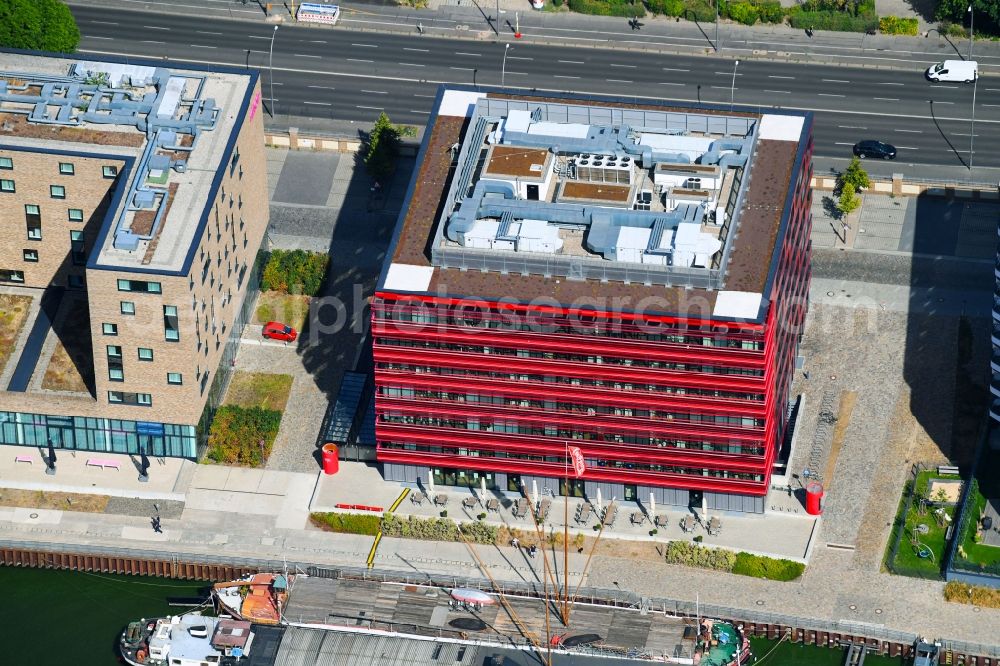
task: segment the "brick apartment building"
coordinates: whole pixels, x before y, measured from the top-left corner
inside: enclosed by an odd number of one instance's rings
[[[33,296],[32,313],[0,378],[0,444],[43,447],[50,440],[57,448],[188,457],[197,456],[196,428],[205,408],[223,390],[255,290],[256,257],[269,219],[259,75],[247,70],[212,67],[211,71],[165,62],[90,60],[5,52],[0,59],[0,292]],[[75,350],[82,375],[92,375],[87,391],[49,390],[43,378],[55,346]],[[72,322],[73,308],[90,314]]]
[[[452,88],[440,90],[405,205],[371,307],[375,370],[377,457],[389,481],[479,487],[515,492],[524,488],[628,500],[655,498],[660,504],[707,506],[711,509],[760,512],[788,422],[789,391],[810,282],[812,114],[621,99]],[[567,445],[579,446],[588,464],[584,477],[563,484]]]

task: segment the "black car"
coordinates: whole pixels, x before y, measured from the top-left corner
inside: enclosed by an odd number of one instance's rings
[[[885,159],[895,159],[897,151],[895,147],[889,144],[873,140],[866,140],[858,142],[854,145],[853,150],[854,155],[863,158],[871,157]]]

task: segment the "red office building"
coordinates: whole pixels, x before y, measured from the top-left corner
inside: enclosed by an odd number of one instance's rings
[[[788,425],[789,388],[807,305],[810,269],[812,115],[807,113],[495,90],[441,88],[425,134],[414,176],[372,303],[377,453],[385,478],[407,484],[488,487],[501,492],[527,490],[643,501],[762,513],[771,473]],[[564,483],[567,446],[579,446],[588,465],[583,476]]]

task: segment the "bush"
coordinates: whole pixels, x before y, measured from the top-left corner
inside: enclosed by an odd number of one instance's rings
[[[736,557],[735,553],[727,550],[704,547],[685,541],[673,541],[667,544],[665,558],[668,563],[709,569],[728,572],[732,570]]]
[[[375,536],[379,530],[382,516],[375,515],[332,513],[312,513],[309,521],[323,529],[335,532]]]
[[[384,536],[426,540],[449,541],[459,541],[459,529],[468,541],[480,544],[495,544],[498,537],[498,528],[481,522],[463,523],[459,525],[452,520],[445,518],[437,518],[423,519],[412,516],[403,519],[393,514],[387,513],[382,517],[381,528]]]
[[[779,24],[784,22],[786,15],[786,11],[778,1],[767,0],[767,1],[757,3],[757,8],[759,12],[759,19],[762,23]]]
[[[868,175],[863,167],[859,158],[855,156],[846,168],[838,177],[836,187],[836,192],[842,192],[845,186],[849,186],[858,191],[870,187],[870,180]]]
[[[837,204],[837,209],[844,215],[849,215],[861,206],[861,201],[857,194],[853,186],[845,184],[842,188]]]
[[[49,51],[68,53],[74,51],[80,39],[80,32],[73,16],[68,7],[58,0],[2,0],[0,4],[0,46],[14,48]]]
[[[677,17],[682,16],[685,10],[685,4],[684,0],[646,0],[645,4],[650,13],[673,17]]]
[[[966,583],[953,581],[946,584],[944,590],[944,598],[950,602],[969,604],[979,607],[994,608],[1000,608],[1000,590],[983,586],[972,586]]]
[[[297,293],[313,297],[318,294],[322,286],[329,262],[328,254],[298,250],[274,250],[270,254],[263,273],[262,282],[262,289],[290,293]]]
[[[392,174],[394,170],[399,151],[400,137],[399,129],[392,125],[386,113],[382,111],[367,138],[364,162],[369,173],[374,179],[383,179]]]
[[[641,2],[629,2],[625,0],[568,0],[569,8],[575,12],[592,15],[626,17],[645,17],[645,9]]]
[[[964,38],[968,37],[968,31],[961,23],[953,23],[949,21],[941,22],[940,31],[948,36],[953,37]]]
[[[759,12],[757,7],[753,4],[749,2],[735,2],[728,5],[728,14],[730,18],[744,25],[753,25],[759,20]]]
[[[801,11],[790,14],[790,24],[797,29],[808,29],[853,32],[864,32],[877,28],[877,18],[873,15],[855,16],[846,12],[824,11]]]
[[[785,582],[794,580],[800,577],[805,569],[805,564],[789,560],[766,557],[744,552],[740,552],[736,554],[732,572],[736,574]]]
[[[894,16],[884,16],[879,18],[878,28],[881,33],[893,35],[903,35],[916,36],[918,33],[918,20],[915,18],[902,18]]]
[[[234,405],[223,405],[217,410],[210,428],[207,457],[217,463],[257,467],[266,462],[280,425],[282,412],[258,407],[246,408]],[[260,441],[264,442],[263,451],[260,445]]]

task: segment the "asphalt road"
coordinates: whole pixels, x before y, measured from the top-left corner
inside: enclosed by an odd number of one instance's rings
[[[900,164],[966,166],[972,127],[969,119],[974,89],[976,95],[975,166],[1000,168],[1000,77],[982,77],[978,85],[928,83],[920,73],[759,61],[735,61],[695,56],[666,55],[514,42],[506,52],[503,43],[438,38],[284,25],[275,36],[273,60],[274,108],[280,114],[370,122],[383,109],[398,123],[425,124],[438,83],[498,85],[727,104],[797,108],[816,111],[815,150],[817,157],[849,157],[852,144],[865,137],[883,140],[898,146]],[[262,68],[265,100],[271,96],[268,53],[274,28],[266,24],[197,17],[73,6],[83,37],[80,48],[85,53],[110,53]]]

